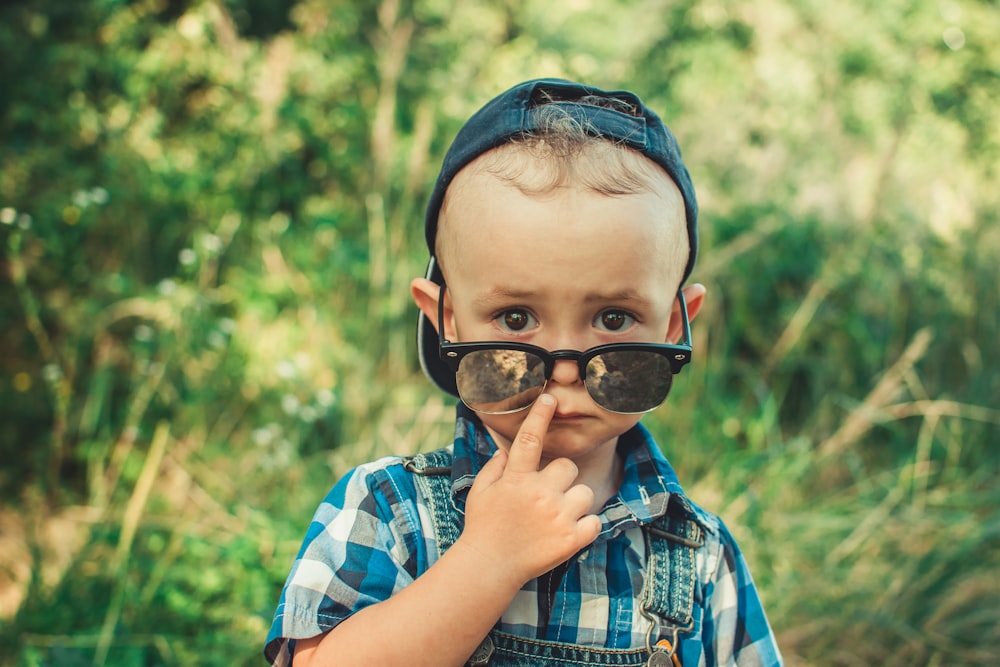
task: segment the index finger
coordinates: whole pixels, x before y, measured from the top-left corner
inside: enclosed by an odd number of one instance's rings
[[[506,470],[517,473],[536,472],[540,464],[545,435],[556,409],[556,399],[549,394],[543,393],[531,408],[512,443],[510,448]]]

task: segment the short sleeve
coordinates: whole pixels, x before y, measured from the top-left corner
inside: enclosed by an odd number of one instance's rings
[[[409,584],[427,566],[413,480],[396,461],[384,460],[355,469],[338,482],[317,509],[282,591],[265,647],[265,656],[275,665],[288,665],[295,639],[312,637],[327,632],[361,609],[387,599]]]
[[[702,629],[704,646],[704,664],[711,666],[768,667],[783,664],[781,655],[747,564],[733,536],[720,521],[719,528],[719,546],[721,550],[716,569],[704,593],[705,606]]]

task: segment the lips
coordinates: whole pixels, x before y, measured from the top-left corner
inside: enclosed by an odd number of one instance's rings
[[[564,420],[579,419],[588,417],[588,415],[581,413],[574,412],[562,413],[556,412],[553,417],[553,420]]]

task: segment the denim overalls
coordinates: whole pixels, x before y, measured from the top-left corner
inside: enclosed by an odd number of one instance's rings
[[[694,589],[697,578],[695,552],[704,545],[704,534],[687,509],[673,496],[666,514],[643,528],[646,545],[647,567],[642,593],[642,612],[651,622],[645,648],[638,649],[608,649],[517,637],[494,629],[483,641],[466,664],[470,667],[541,667],[581,665],[677,667],[681,664],[676,649],[679,642],[678,633],[691,629]],[[417,487],[426,500],[431,512],[440,554],[457,541],[462,529],[461,514],[453,504],[451,472],[452,452],[443,449],[405,459],[405,468],[414,473]]]

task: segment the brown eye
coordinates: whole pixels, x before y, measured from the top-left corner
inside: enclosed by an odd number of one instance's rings
[[[522,331],[527,327],[530,321],[530,317],[528,313],[522,310],[511,310],[503,313],[501,317],[504,328],[513,331]]]
[[[633,319],[631,315],[622,310],[609,310],[602,312],[599,316],[599,328],[608,331],[619,331],[628,327]]]

